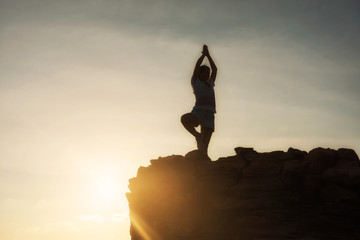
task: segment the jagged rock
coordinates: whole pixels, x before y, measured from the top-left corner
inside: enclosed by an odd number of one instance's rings
[[[226,166],[240,170],[241,170],[247,166],[247,163],[241,156],[237,155],[236,156],[224,157],[218,159],[217,162],[222,165],[225,166]]]
[[[223,158],[213,161],[199,151],[192,151],[184,156],[174,155],[150,161],[151,165],[147,167],[140,167],[136,177],[129,180],[129,188],[131,192],[127,194],[130,210],[132,240],[154,239],[159,240],[224,240],[262,240],[291,239],[302,240],[347,239],[351,240],[360,239],[360,233],[356,219],[360,219],[360,171],[359,160],[355,152],[349,149],[334,150],[330,149],[318,148],[307,153],[290,147],[287,152],[277,151],[266,153],[259,153],[250,148],[236,148],[237,155]]]
[[[317,148],[310,151],[305,158],[305,161],[309,163],[309,169],[314,173],[320,173],[331,167],[335,166],[335,165],[337,161],[337,151],[331,149]]]
[[[253,148],[250,148],[238,147],[234,149],[237,155],[239,156],[247,162],[248,164],[254,160],[255,160],[258,154]]]
[[[297,160],[301,160],[305,158],[304,157],[308,154],[307,153],[306,151],[303,151],[296,149],[290,147],[287,152],[291,157],[292,158]]]
[[[214,166],[208,169],[208,171],[204,172],[198,172],[198,176],[199,182],[203,183],[204,187],[211,187],[213,191],[221,191],[226,189],[237,184],[239,178],[239,174],[237,170],[233,168],[225,167],[219,168],[214,165]]]
[[[307,166],[307,165],[298,160],[291,160],[284,163],[283,172],[284,175],[288,175],[299,174],[303,173],[306,170]]]
[[[182,161],[184,157],[180,155],[171,155],[173,156],[164,157],[160,157],[157,159],[150,160],[150,162],[153,166],[156,165],[160,165],[160,163],[163,167],[164,165],[165,164],[170,164],[168,165],[172,164],[171,165],[175,162],[177,162]]]
[[[349,201],[356,202],[358,199],[357,194],[354,192],[350,190],[346,189],[334,184],[329,184],[327,185],[321,189],[320,193],[320,197],[322,201],[328,201],[332,202],[337,201]]]
[[[360,162],[358,157],[354,150],[350,149],[340,148],[338,151],[338,157],[339,159],[337,163],[337,167],[342,168],[360,167]]]
[[[291,155],[290,154],[283,151],[274,151],[266,153],[261,153],[258,155],[258,159],[267,159],[269,160],[283,162],[293,159]]]
[[[343,185],[360,187],[360,167],[352,167],[354,168],[349,167],[345,168],[335,167],[324,172],[322,176],[324,180],[331,182],[332,182]]]
[[[247,154],[252,154],[256,153],[254,154],[258,153],[252,148],[238,147],[234,149],[237,155],[244,156],[249,155]]]
[[[280,174],[282,167],[283,163],[281,161],[274,159],[260,159],[255,161],[250,165],[243,170],[243,174],[246,176],[275,176]]]
[[[299,160],[291,160],[286,162],[285,161],[282,172],[283,178],[288,184],[298,184],[303,180],[304,174],[307,169],[307,164]]]
[[[198,150],[194,150],[190,152],[185,155],[185,159],[186,159],[190,161],[211,161],[211,160],[207,155],[202,152]]]

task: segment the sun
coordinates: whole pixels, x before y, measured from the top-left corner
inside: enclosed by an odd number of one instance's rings
[[[105,177],[104,179],[99,179],[97,185],[96,183],[96,187],[97,199],[98,197],[100,201],[107,202],[111,202],[115,200],[116,200],[119,188],[115,182],[114,180],[109,177]]]
[[[123,173],[123,169],[114,167],[105,166],[97,165],[96,167],[92,167],[88,174],[91,180],[87,182],[88,190],[89,196],[88,194],[89,203],[93,210],[98,209],[95,211],[107,211],[124,212],[128,212],[128,203],[126,197],[126,193],[128,190],[128,180],[127,176]]]
[[[115,204],[119,202],[119,197],[120,199],[122,187],[120,185],[119,176],[115,172],[110,170],[106,170],[98,168],[98,170],[93,172],[92,177],[92,197],[97,205],[110,206]]]

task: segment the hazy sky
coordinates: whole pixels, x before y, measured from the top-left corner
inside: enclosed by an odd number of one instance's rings
[[[0,235],[3,240],[129,239],[126,200],[124,196],[129,178],[135,176],[139,165],[148,165],[150,159],[173,154],[184,154],[195,148],[195,140],[184,130],[179,121],[181,115],[192,110],[194,100],[190,80],[194,65],[201,52],[202,44],[206,43],[218,67],[218,75],[215,89],[217,101],[216,129],[209,147],[209,154],[212,159],[235,154],[233,149],[238,146],[253,147],[259,151],[286,150],[290,146],[308,151],[318,146],[335,148],[348,147],[360,152],[360,1],[305,0],[301,1],[234,1],[98,0],[68,1],[0,0],[0,170]]]

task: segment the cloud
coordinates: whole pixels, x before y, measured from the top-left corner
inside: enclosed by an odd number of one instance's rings
[[[355,1],[306,1],[291,2],[282,0],[272,1],[253,1],[249,0],[237,1],[219,1],[213,0],[207,1],[203,0],[197,1],[157,0],[147,1],[143,0],[121,1],[108,0],[102,1],[98,0],[88,1],[70,1],[6,1],[2,4],[1,19],[3,23],[27,21],[40,22],[50,24],[63,24],[71,26],[78,24],[86,24],[96,26],[111,26],[120,30],[126,30],[139,33],[143,35],[166,35],[176,38],[183,37],[197,40],[208,39],[224,39],[233,37],[256,36],[265,36],[271,34],[282,34],[306,41],[314,38],[321,39],[326,38],[330,41],[341,39],[344,34],[352,33],[359,37],[356,26],[360,19],[357,13],[360,4]]]
[[[54,33],[59,39],[86,29],[91,33],[91,29],[95,30],[102,29],[102,34],[98,37],[105,36],[111,32],[116,32],[139,39],[149,36],[174,40],[183,39],[192,42],[199,43],[206,42],[210,44],[227,45],[236,42],[246,41],[257,42],[270,48],[271,40],[278,41],[283,39],[297,43],[328,58],[338,58],[346,63],[359,62],[360,54],[360,33],[358,29],[360,18],[358,11],[360,3],[353,1],[304,1],[292,2],[280,0],[274,1],[227,1],[223,2],[214,0],[208,1],[203,0],[197,1],[135,0],[113,1],[115,0],[71,1],[5,1],[0,9],[0,36],[7,37],[6,27],[27,23],[46,26],[50,29],[59,30],[59,34]],[[86,43],[91,35],[82,34],[82,42]],[[46,42],[57,42],[57,39],[51,39]],[[34,33],[37,35],[41,37],[41,33]],[[58,46],[61,51],[62,46]]]
[[[104,217],[101,215],[97,214],[89,215],[85,215],[83,214],[76,217],[76,218],[81,221],[84,222],[100,222],[104,221]]]
[[[112,216],[111,217],[111,221],[118,222],[127,222],[129,221],[129,217],[128,214],[122,213],[117,213]]]
[[[82,214],[78,216],[77,216],[74,218],[82,222],[95,222],[93,223],[108,222],[110,221],[115,222],[128,222],[129,220],[129,218],[128,213],[123,212],[121,213],[115,213],[112,215],[108,217],[104,217],[103,215],[97,214]],[[66,222],[64,223],[68,223],[70,222]],[[72,222],[69,223],[73,224]]]

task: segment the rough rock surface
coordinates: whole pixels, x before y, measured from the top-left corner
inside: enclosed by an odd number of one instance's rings
[[[291,148],[287,152],[277,151],[266,153],[258,153],[253,148],[235,148],[236,155],[212,161],[197,151],[190,152],[184,156],[176,155],[151,160],[151,165],[147,167],[140,167],[136,177],[129,180],[129,188],[131,192],[127,194],[130,210],[132,240],[186,240],[271,240],[290,239],[303,240],[360,239],[360,169],[359,158],[353,150],[343,149],[338,150],[319,148],[313,149],[309,153]]]

